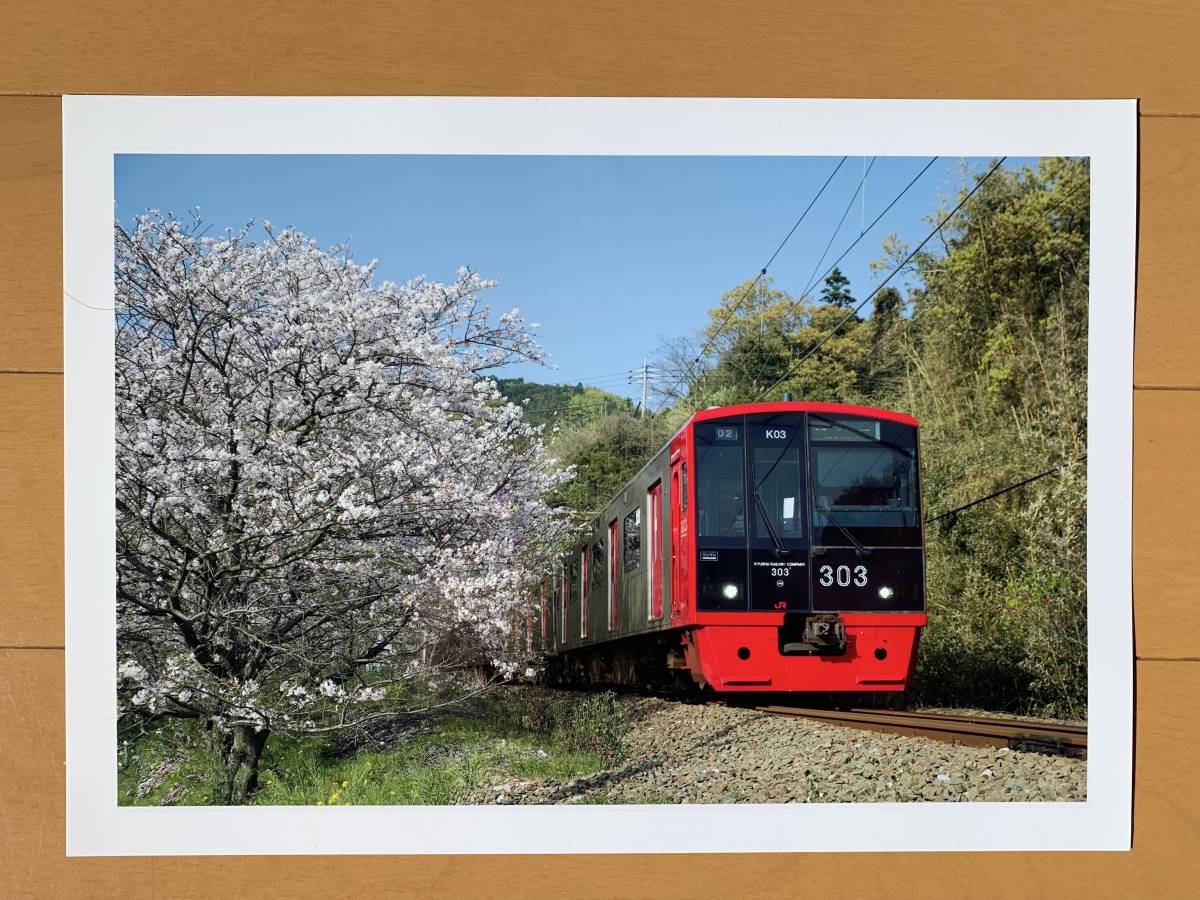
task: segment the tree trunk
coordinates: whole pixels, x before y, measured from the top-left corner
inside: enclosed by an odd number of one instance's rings
[[[236,725],[228,732],[215,731],[217,754],[220,772],[216,785],[216,802],[223,805],[244,805],[258,787],[258,766],[262,751],[269,736],[269,729],[258,730],[248,725]]]

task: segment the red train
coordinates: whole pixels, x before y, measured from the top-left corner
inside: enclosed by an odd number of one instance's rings
[[[779,402],[714,408],[695,414],[592,522],[588,537],[541,586],[526,617],[528,646],[545,654],[548,680],[561,684],[623,684],[658,688],[701,687],[718,692],[803,691],[897,691],[905,689],[914,669],[920,631],[924,624],[924,558],[917,421],[888,410],[829,403]]]

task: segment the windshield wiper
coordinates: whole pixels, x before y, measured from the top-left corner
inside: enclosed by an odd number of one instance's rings
[[[765,504],[756,487],[753,492],[755,501],[771,538],[775,546],[777,556],[784,557],[789,556],[790,552],[784,545],[781,539],[777,533],[772,522]]]
[[[848,529],[843,526],[833,515],[829,506],[823,506],[819,508],[824,515],[826,520],[840,531],[850,542],[854,547],[858,556],[861,558],[871,555],[871,551],[863,546]]]

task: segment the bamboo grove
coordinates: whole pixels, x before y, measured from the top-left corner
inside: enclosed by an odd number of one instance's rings
[[[889,236],[871,275],[888,286],[860,295],[872,301],[854,316],[856,287],[836,267],[819,285],[789,288],[762,277],[732,287],[710,311],[705,331],[661,346],[654,366],[661,374],[656,414],[643,419],[616,404],[590,417],[576,415],[562,426],[551,449],[578,474],[561,498],[580,514],[588,514],[634,471],[693,410],[789,394],[796,400],[834,400],[910,411],[922,423],[929,625],[922,644],[917,690],[921,702],[1086,717],[1086,446],[1089,243],[1089,169],[1086,159],[1049,158],[1032,168],[1003,168],[970,177],[958,195],[927,217],[931,230],[961,201],[962,205],[904,266],[912,248]],[[958,508],[1036,475],[1050,473],[957,513]],[[578,394],[567,404],[586,411],[586,397]]]

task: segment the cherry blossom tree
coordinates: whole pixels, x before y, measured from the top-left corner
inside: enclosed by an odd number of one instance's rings
[[[338,246],[325,251],[299,232],[265,227],[266,239],[252,241],[249,228],[210,239],[198,226],[154,213],[116,230],[117,578],[119,689],[123,716],[198,719],[212,737],[223,774],[217,800],[243,803],[256,787],[259,756],[270,736],[366,728],[410,703],[405,685],[447,662],[445,646],[470,647],[504,672],[507,625],[539,571],[545,571],[566,519],[543,500],[565,476],[546,457],[541,437],[498,392],[487,371],[516,360],[538,360],[543,355],[517,311],[493,318],[479,296],[493,284],[464,269],[454,284],[378,281],[375,262],[359,266]]]

